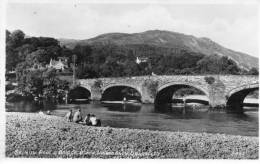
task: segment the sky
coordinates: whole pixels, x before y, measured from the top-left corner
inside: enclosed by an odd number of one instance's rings
[[[101,34],[113,32],[135,33],[150,30],[167,30],[196,36],[197,37],[207,37],[220,44],[228,48],[246,53],[258,57],[258,23],[259,19],[258,10],[258,5],[252,4],[183,4],[133,3],[83,3],[18,3],[8,3],[6,7],[6,28],[11,31],[16,29],[20,29],[30,36],[42,36],[59,38],[82,39],[86,39],[94,37]]]

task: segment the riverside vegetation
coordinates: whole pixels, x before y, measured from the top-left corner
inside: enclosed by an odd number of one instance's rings
[[[61,80],[62,73],[57,73],[55,69],[46,68],[52,58],[56,60],[60,57],[67,57],[69,68],[62,74],[72,74],[73,62],[73,56],[76,58],[75,65],[76,78],[122,77],[147,75],[151,75],[152,72],[158,75],[186,74],[243,74],[258,75],[258,71],[255,67],[247,70],[240,66],[234,61],[226,56],[220,56],[216,54],[204,54],[200,52],[193,51],[185,46],[177,45],[174,47],[161,46],[154,44],[129,44],[119,45],[112,42],[95,42],[87,44],[78,44],[72,47],[61,44],[56,38],[42,37],[25,37],[24,31],[18,30],[10,32],[6,29],[6,72],[16,70],[16,81],[19,85],[15,88],[16,92],[7,100],[17,99],[15,97],[22,95],[29,97],[43,96],[47,98],[60,97],[64,97],[64,91],[68,89],[71,85],[65,80]],[[149,60],[143,63],[136,63],[136,58],[140,56],[145,57]],[[143,36],[154,36],[158,31],[145,32]],[[6,85],[6,90],[13,89],[13,86]],[[70,82],[71,83],[71,75]]]
[[[57,60],[58,57],[67,57],[69,67],[72,63],[74,54],[76,57],[76,74],[78,78],[118,77],[127,76],[134,76],[149,75],[153,72],[158,75],[183,74],[249,74],[254,75],[258,74],[258,69],[253,67],[249,70],[243,68],[230,58],[226,56],[222,56],[215,54],[208,54],[195,51],[179,43],[173,47],[159,45],[149,43],[152,39],[144,43],[116,44],[111,40],[99,42],[97,37],[97,41],[84,44],[79,43],[72,47],[63,44],[55,38],[43,37],[25,37],[25,34],[20,30],[16,30],[12,32],[6,31],[6,70],[8,71],[16,69],[22,75],[22,70],[30,68],[44,67],[53,59]],[[162,35],[164,33],[157,31],[150,31],[152,32],[143,33],[144,37],[155,37],[159,34]],[[136,57],[144,57],[148,59],[145,63],[136,63]],[[163,35],[172,35],[172,33],[166,33]],[[176,41],[172,39],[171,43],[174,44]],[[257,58],[252,60],[256,62]],[[71,72],[71,66],[69,70]]]
[[[150,158],[183,158],[196,159],[200,158],[207,159],[258,159],[259,149],[259,144],[258,137],[235,136],[222,134],[193,133],[183,132],[168,132],[131,129],[123,129],[107,127],[94,127],[84,126],[79,124],[66,122],[63,118],[54,116],[35,114],[37,113],[6,113],[6,157],[26,157],[55,158],[59,157],[66,158]]]

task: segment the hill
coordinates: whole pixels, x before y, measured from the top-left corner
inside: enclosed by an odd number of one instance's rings
[[[187,50],[190,52],[199,53],[210,56],[216,54],[220,56],[226,56],[236,62],[239,67],[248,70],[253,67],[258,68],[258,58],[249,55],[244,53],[235,51],[224,47],[208,38],[200,38],[190,35],[186,35],[181,33],[166,31],[155,30],[145,31],[147,32],[129,34],[125,33],[113,33],[103,34],[93,38],[84,40],[72,40],[60,39],[60,44],[65,46],[68,48],[73,49],[77,44],[82,45],[103,45],[114,44],[120,46],[128,46],[135,45],[133,46],[143,45],[147,45],[150,47],[181,50]],[[139,54],[143,54],[140,51]]]

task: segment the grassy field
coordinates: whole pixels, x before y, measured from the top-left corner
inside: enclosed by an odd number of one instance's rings
[[[108,127],[91,127],[67,122],[61,117],[27,113],[6,113],[6,157],[24,157],[55,158],[59,157],[66,158],[164,158],[195,159],[258,159],[259,144],[258,137],[235,136],[220,134],[195,133],[181,132],[168,132],[132,129],[120,129]]]

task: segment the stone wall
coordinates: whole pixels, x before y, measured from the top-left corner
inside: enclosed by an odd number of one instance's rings
[[[165,75],[161,76],[142,76],[134,77],[112,78],[86,79],[78,80],[79,85],[86,88],[90,90],[92,95],[92,99],[99,100],[101,99],[102,94],[106,88],[109,88],[110,86],[121,85],[129,86],[135,89],[141,93],[142,99],[144,103],[154,103],[154,96],[151,95],[149,89],[143,84],[147,80],[154,81],[158,82],[158,92],[162,88],[171,85],[183,84],[192,86],[202,90],[205,94],[209,96],[210,105],[213,106],[225,105],[230,92],[235,89],[244,85],[253,84],[258,84],[258,76],[252,76],[230,75],[224,75],[218,76],[218,75],[190,76],[178,75],[168,76]],[[210,76],[217,80],[213,84],[209,84],[205,81],[205,77],[209,77]],[[97,80],[101,81],[102,83],[99,89],[95,88],[93,86]]]

